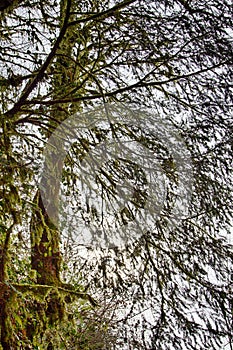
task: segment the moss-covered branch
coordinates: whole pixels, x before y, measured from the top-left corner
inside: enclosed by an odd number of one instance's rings
[[[45,298],[50,292],[57,291],[61,293],[64,297],[67,295],[71,295],[77,298],[79,298],[88,301],[94,307],[98,306],[98,303],[87,293],[78,291],[69,288],[71,287],[65,284],[61,287],[47,285],[35,284],[19,284],[15,283],[11,284],[8,281],[6,284],[10,286],[16,293],[23,294],[23,295],[30,294],[32,293],[33,295],[41,298],[41,297]]]

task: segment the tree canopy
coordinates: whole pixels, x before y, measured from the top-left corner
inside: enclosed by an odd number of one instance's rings
[[[4,1],[0,2],[0,109],[0,161],[0,349],[196,349],[232,349],[232,248],[229,242],[232,224],[232,34],[232,5],[230,1],[170,0],[79,1],[73,0]]]

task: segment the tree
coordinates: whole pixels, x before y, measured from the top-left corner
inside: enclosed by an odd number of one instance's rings
[[[169,349],[204,349],[218,349],[226,344],[232,349],[232,292],[231,287],[232,253],[226,237],[230,230],[232,215],[232,126],[230,113],[232,106],[231,84],[232,70],[232,9],[229,1],[148,1],[128,0],[115,2],[61,0],[48,2],[38,1],[1,2],[1,78],[1,139],[0,226],[1,232],[0,263],[1,349],[44,349],[72,347],[81,333],[78,320],[83,311],[78,298],[95,306],[95,301],[89,293],[115,299],[124,306],[125,312],[118,328],[118,342],[96,344],[98,348]],[[129,233],[135,222],[141,231],[123,246],[97,247],[93,234],[101,230],[109,235],[113,227],[111,219],[119,232]],[[149,173],[159,175],[158,187],[150,186],[145,166],[136,159],[136,150],[125,147],[127,140],[139,145],[140,150],[155,157],[159,168]],[[102,144],[110,146],[111,142],[122,152],[101,164],[98,157]],[[79,131],[61,163],[59,153],[63,135],[72,137],[73,125]],[[147,230],[135,218],[145,212],[150,200],[154,205]],[[80,232],[82,225],[91,232],[92,246],[87,246],[84,257]],[[61,189],[70,203],[71,213],[63,208],[59,219],[59,206]],[[72,329],[76,331],[76,340],[70,335],[73,331],[65,329],[70,311],[76,315]],[[78,347],[94,349],[94,345],[86,340]],[[98,168],[93,178],[88,179],[88,168],[91,172],[97,164]],[[178,160],[184,155],[191,159],[185,169],[185,161]],[[92,121],[98,119],[99,123],[83,122],[84,115]],[[93,193],[98,194],[105,207],[93,197]],[[164,194],[160,193],[162,179],[166,190]],[[82,276],[83,290],[76,276]],[[178,202],[188,196],[190,203]],[[90,333],[98,326],[91,324]],[[130,195],[124,192],[125,182]],[[39,181],[39,169],[44,170]],[[47,147],[51,142],[54,151]],[[156,197],[159,203],[155,211]],[[59,339],[58,334],[66,339]]]

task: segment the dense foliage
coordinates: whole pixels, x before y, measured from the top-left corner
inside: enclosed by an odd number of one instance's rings
[[[232,5],[230,1],[172,0],[79,1],[73,0],[47,1],[0,1],[0,95],[0,159],[0,349],[180,349],[233,349],[232,336],[232,252],[229,240],[232,217],[232,56]],[[62,164],[58,161],[62,141],[69,136],[73,141]],[[54,152],[48,158],[45,149],[59,128],[59,138],[53,138]],[[122,205],[121,189],[133,189],[132,197]],[[97,158],[103,144],[108,146],[109,157]],[[145,219],[146,203],[154,204],[147,223]],[[157,165],[147,165],[144,154],[153,156]],[[124,237],[123,244],[115,244],[116,232]],[[99,240],[98,232],[108,235],[103,241]],[[119,147],[117,155],[112,153],[112,145]],[[95,177],[87,177],[96,165]],[[165,194],[160,194],[160,183],[164,184]],[[54,200],[45,204],[44,195]],[[69,128],[66,120],[76,120]],[[146,168],[154,181],[151,186]],[[89,242],[81,237],[90,234]],[[135,234],[135,223],[141,234]],[[130,149],[129,143],[140,145]],[[49,216],[49,209],[53,211],[54,217]],[[64,204],[59,208],[60,197]],[[72,135],[74,126],[78,132]]]

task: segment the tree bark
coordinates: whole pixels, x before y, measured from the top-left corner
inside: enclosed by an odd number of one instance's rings
[[[61,257],[59,244],[60,238],[59,230],[51,221],[45,209],[41,196],[40,190],[38,190],[34,199],[34,202],[36,207],[34,213],[32,217],[31,226],[31,268],[37,272],[37,283],[45,285],[60,285],[60,275],[59,277],[61,262]]]

